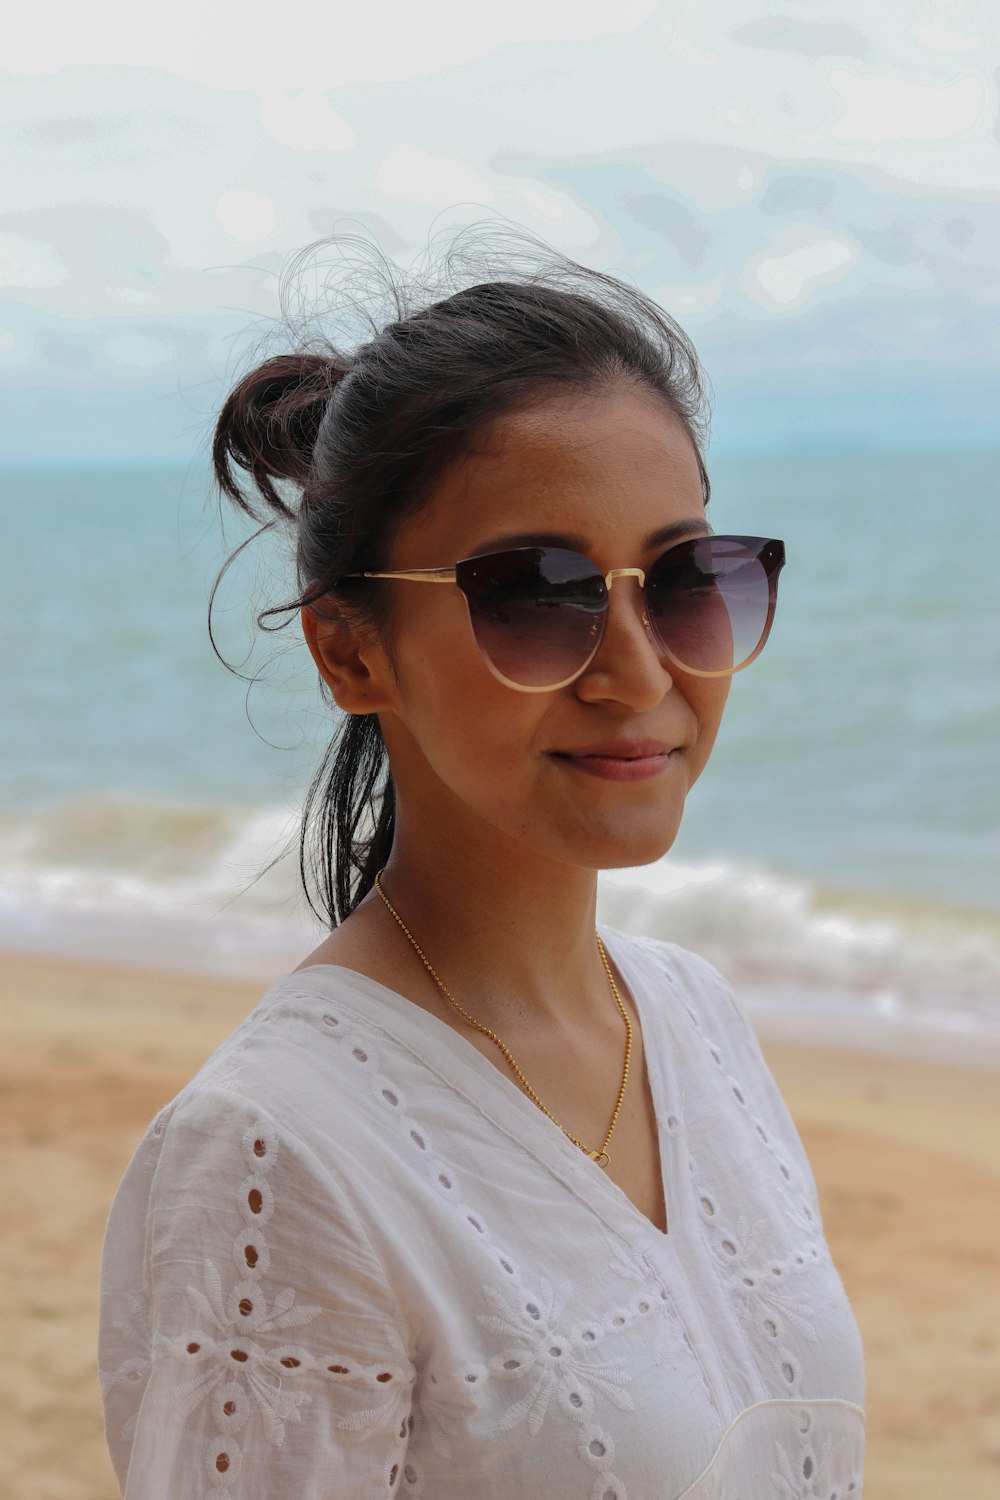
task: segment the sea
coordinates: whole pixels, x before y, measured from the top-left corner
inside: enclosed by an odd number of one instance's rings
[[[736,676],[711,762],[690,793],[676,844],[657,864],[599,875],[599,920],[666,938],[705,954],[738,989],[762,1037],[998,1067],[1000,1052],[1000,451],[842,451],[710,456],[714,530],[783,538],[787,553],[772,636],[760,658]],[[223,560],[256,529],[217,500],[205,469],[190,467],[0,472],[0,659],[0,947],[158,966],[178,974],[206,972],[270,981],[295,966],[324,935],[300,888],[297,831],[303,796],[334,727],[294,610],[254,627],[255,613],[295,597],[290,543],[268,532],[247,544],[222,579],[212,614],[217,647],[237,671],[223,668],[208,641],[208,595]]]

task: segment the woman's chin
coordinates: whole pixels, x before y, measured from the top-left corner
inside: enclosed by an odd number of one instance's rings
[[[578,848],[576,862],[600,870],[638,867],[656,862],[667,854],[675,842],[681,821],[679,813],[671,813],[658,818],[650,817],[632,827],[627,826],[627,820],[621,818],[614,827],[604,827],[599,831],[589,826],[584,842],[587,848]]]

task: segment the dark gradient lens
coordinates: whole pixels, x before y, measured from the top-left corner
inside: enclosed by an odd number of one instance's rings
[[[651,624],[665,651],[679,666],[695,673],[710,674],[732,673],[748,663],[764,645],[773,616],[774,592],[771,585],[784,558],[781,544],[758,538],[709,536],[696,538],[671,546],[655,563],[647,578],[647,601]]]
[[[599,647],[605,629],[608,596],[605,580],[593,563],[572,550],[555,547],[525,547],[463,560],[456,565],[455,577],[467,600],[474,635],[484,659],[497,677],[513,686],[540,691],[567,684],[584,669]],[[700,675],[728,675],[749,664],[764,647],[773,621],[778,574],[785,561],[784,543],[769,538],[709,535],[674,544],[656,560],[646,576],[645,599],[651,628],[660,648],[681,669]]]
[[[519,548],[458,562],[455,579],[467,598],[473,630],[481,652],[498,675],[510,683],[529,688],[547,688],[565,683],[586,664],[602,638],[607,596],[605,582],[596,568],[573,550],[548,547]]]

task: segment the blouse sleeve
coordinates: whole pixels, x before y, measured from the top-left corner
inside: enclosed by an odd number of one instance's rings
[[[184,1093],[153,1122],[122,1181],[107,1224],[102,1265],[99,1358],[108,1443],[124,1500],[272,1500],[281,1495],[303,1500],[358,1500],[397,1493],[408,1441],[413,1378],[407,1326],[360,1221],[336,1182],[304,1143],[243,1096],[220,1089]]]

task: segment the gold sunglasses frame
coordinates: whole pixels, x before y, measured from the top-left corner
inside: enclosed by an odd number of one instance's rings
[[[593,650],[581,667],[561,682],[544,686],[532,686],[516,683],[502,674],[480,645],[472,618],[470,601],[457,580],[457,563],[451,566],[389,571],[366,571],[342,576],[391,579],[436,583],[450,583],[458,587],[463,596],[474,640],[484,664],[497,680],[516,691],[531,693],[552,692],[569,685],[586,671],[603,642],[608,612],[604,614],[604,626]],[[707,678],[731,677],[751,664],[761,652],[769,636],[775,612],[777,577],[785,563],[784,543],[779,543],[782,550],[781,559],[773,573],[768,575],[769,591],[768,614],[761,638],[753,653],[735,669],[709,672],[688,667],[676,659],[670,649],[661,642],[654,632],[646,608],[642,608],[642,622],[651,641],[659,653],[665,654],[677,669],[689,675]],[[645,589],[646,569],[633,567],[613,569],[602,575],[609,595],[615,579],[622,577],[636,577],[641,591]],[[763,541],[762,538],[739,538],[745,540]],[[526,548],[501,550],[535,550]]]

